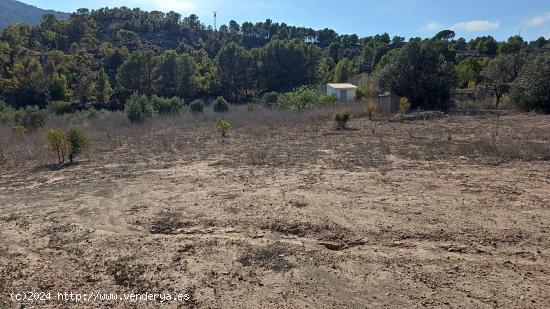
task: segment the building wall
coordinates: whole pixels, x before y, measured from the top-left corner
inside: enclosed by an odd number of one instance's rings
[[[327,94],[335,96],[336,98],[340,100],[342,99],[340,95],[340,89],[336,89],[329,86],[327,86]],[[355,99],[356,91],[355,89],[347,89],[347,101],[352,101]]]

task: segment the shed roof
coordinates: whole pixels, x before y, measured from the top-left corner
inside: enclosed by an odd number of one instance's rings
[[[348,83],[329,83],[328,86],[335,89],[357,89],[358,87],[352,84]]]

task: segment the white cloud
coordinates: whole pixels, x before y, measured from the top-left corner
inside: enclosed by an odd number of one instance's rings
[[[477,32],[490,30],[494,29],[499,28],[500,24],[499,22],[493,22],[478,20],[474,20],[472,21],[468,21],[458,22],[452,25],[447,25],[436,22],[433,21],[422,27],[422,31],[430,31],[430,32],[443,30],[448,29],[456,31],[467,32]]]
[[[490,30],[499,28],[500,24],[497,20],[497,22],[484,21],[480,20],[475,20],[471,21],[468,21],[455,23],[454,25],[450,26],[450,29],[457,31],[472,32],[477,32]]]
[[[550,12],[547,12],[543,15],[534,17],[528,21],[528,25],[534,27],[540,26],[550,21]]]
[[[422,26],[422,30],[426,31],[430,31],[441,30],[446,27],[445,26],[445,25],[435,22],[429,22],[428,24],[423,27]]]

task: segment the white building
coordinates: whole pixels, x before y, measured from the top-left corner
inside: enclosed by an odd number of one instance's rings
[[[346,101],[352,101],[355,99],[356,91],[358,87],[352,84],[346,83],[330,83],[328,84],[327,85],[327,94],[332,95],[339,99],[339,100]]]

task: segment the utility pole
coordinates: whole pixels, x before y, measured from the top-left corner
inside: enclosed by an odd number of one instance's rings
[[[217,31],[217,11],[213,11],[214,17],[214,30]]]

